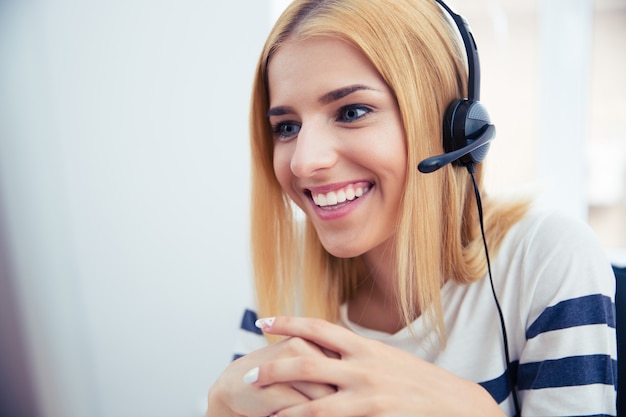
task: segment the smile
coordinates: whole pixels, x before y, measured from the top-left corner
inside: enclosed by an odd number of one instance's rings
[[[352,201],[367,193],[371,189],[369,184],[361,185],[363,184],[351,184],[340,189],[331,191],[324,193],[315,193],[311,192],[311,196],[315,204],[320,207],[329,207],[339,205],[348,201]]]

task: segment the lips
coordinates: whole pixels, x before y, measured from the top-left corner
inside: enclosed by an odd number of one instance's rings
[[[357,183],[349,184],[340,188],[324,192],[312,190],[308,190],[315,204],[320,207],[330,207],[342,204],[348,201],[352,201],[367,193],[371,189],[371,184],[366,182],[359,182]]]

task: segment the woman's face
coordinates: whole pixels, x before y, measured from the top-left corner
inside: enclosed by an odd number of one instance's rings
[[[274,131],[274,172],[283,189],[311,220],[325,249],[336,257],[351,257],[360,255],[383,245],[394,233],[406,176],[406,148],[404,134],[398,107],[392,92],[372,65],[362,53],[344,41],[331,38],[315,38],[302,41],[288,41],[280,46],[269,62],[268,77],[270,98],[269,121]]]

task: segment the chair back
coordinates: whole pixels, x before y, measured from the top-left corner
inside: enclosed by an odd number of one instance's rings
[[[620,389],[622,384],[626,387],[626,267],[622,267],[612,266],[616,277],[616,290],[615,299],[616,321],[617,345],[618,382],[617,399],[617,416],[626,416],[626,388]]]

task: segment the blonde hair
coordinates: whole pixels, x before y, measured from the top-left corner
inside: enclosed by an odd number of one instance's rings
[[[466,169],[449,165],[432,174],[420,174],[416,168],[418,162],[429,156],[442,153],[442,119],[449,102],[466,96],[467,75],[464,51],[455,39],[456,35],[434,0],[296,0],[285,10],[270,34],[260,57],[254,82],[251,109],[252,195],[251,219],[252,257],[258,303],[258,313],[263,316],[298,314],[335,321],[338,317],[339,306],[352,297],[359,281],[367,273],[360,257],[343,259],[332,256],[322,246],[310,221],[299,222],[289,198],[282,190],[273,172],[273,137],[266,114],[269,104],[266,68],[273,53],[286,41],[322,36],[343,39],[362,51],[377,69],[396,97],[404,126],[407,144],[407,179],[395,236],[398,308],[407,324],[424,313],[441,340],[445,342],[440,291],[444,278],[461,283],[475,282],[486,274],[485,256],[479,227],[474,191]],[[523,216],[528,205],[524,203],[501,203],[484,199],[487,242],[494,255],[509,228]],[[482,167],[478,165],[475,172],[478,183],[482,184]]]

